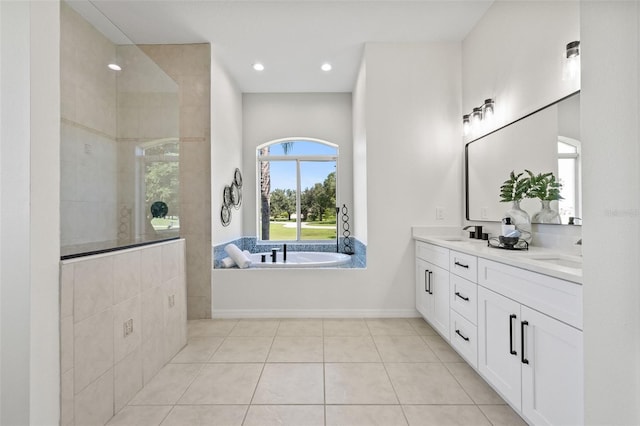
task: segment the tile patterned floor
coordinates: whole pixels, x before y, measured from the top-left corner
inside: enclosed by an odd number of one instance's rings
[[[296,426],[491,425],[527,425],[451,348],[426,322],[418,318],[404,319],[315,319],[251,320],[205,320],[189,321],[189,344],[148,383],[107,425],[164,426],[254,426],[287,425]]]

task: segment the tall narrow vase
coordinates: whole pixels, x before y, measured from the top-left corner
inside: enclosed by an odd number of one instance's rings
[[[561,224],[561,219],[559,213],[550,207],[550,200],[541,200],[541,210],[533,215],[532,219],[532,223],[555,224]]]
[[[514,201],[510,209],[506,211],[506,215],[511,218],[512,222],[515,226],[521,233],[521,239],[525,240],[529,245],[532,239],[531,226],[531,220],[529,214],[525,211],[520,208],[520,200]]]

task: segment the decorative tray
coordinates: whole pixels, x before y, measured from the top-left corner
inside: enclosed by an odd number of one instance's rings
[[[490,247],[508,250],[528,250],[528,244],[524,239],[519,239],[518,242],[512,245],[503,243],[496,237],[492,237],[487,241],[487,245]]]

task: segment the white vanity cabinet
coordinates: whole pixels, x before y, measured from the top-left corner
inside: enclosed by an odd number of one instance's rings
[[[480,258],[478,265],[478,370],[510,404],[531,423],[537,425],[583,425],[583,343],[581,325],[582,287],[577,284]]]
[[[447,269],[449,261],[449,249],[421,242],[416,242],[416,308],[422,315],[445,339],[449,342],[449,273]]]
[[[450,255],[449,277],[450,281],[450,327],[451,345],[472,367],[477,368],[477,286],[477,257],[464,253],[451,250]]]

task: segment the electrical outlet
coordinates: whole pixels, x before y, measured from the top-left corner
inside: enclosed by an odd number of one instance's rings
[[[488,217],[488,207],[481,207],[480,212],[481,219],[487,219]]]
[[[171,308],[175,306],[175,295],[171,295],[169,296],[168,297],[168,304],[169,308]]]
[[[133,333],[133,319],[129,319],[123,323],[123,333],[124,337],[126,337],[131,334]]]
[[[444,208],[442,207],[436,207],[436,220],[444,220]]]
[[[84,146],[84,150],[85,154],[91,154],[92,152],[92,145],[87,143],[85,143]]]

